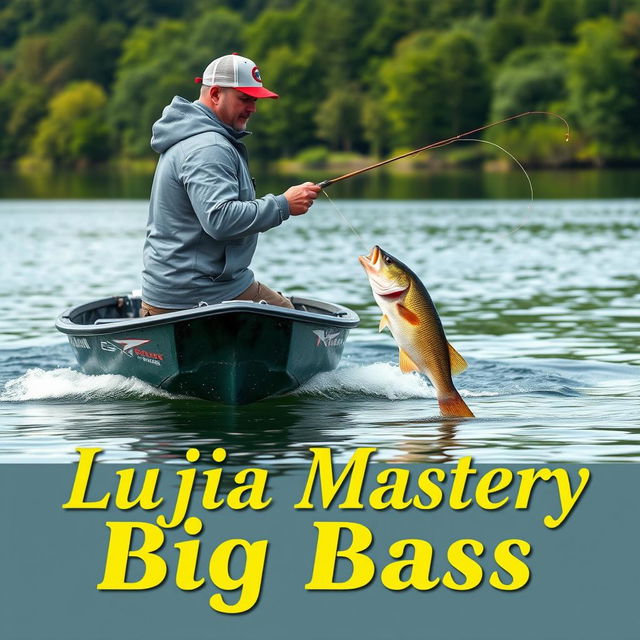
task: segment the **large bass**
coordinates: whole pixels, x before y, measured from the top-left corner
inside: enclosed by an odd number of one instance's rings
[[[408,267],[376,245],[368,256],[359,256],[359,260],[365,269],[376,301],[383,314],[379,327],[380,332],[388,326],[399,348],[400,369],[404,372],[418,371],[426,375],[434,386],[442,415],[448,417],[474,417],[472,413],[453,384],[452,375],[467,369],[467,363],[447,341],[440,318],[428,292],[420,280]]]

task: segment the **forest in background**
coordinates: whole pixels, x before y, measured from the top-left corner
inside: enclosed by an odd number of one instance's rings
[[[132,166],[154,155],[149,146],[151,126],[175,94],[194,100],[199,92],[193,80],[214,57],[235,51],[255,60],[266,86],[281,94],[280,100],[261,100],[250,127],[257,134],[248,138],[253,160],[267,162],[289,157],[318,166],[337,153],[378,157],[425,145],[522,111],[542,110],[560,113],[572,124],[571,145],[562,144],[564,129],[560,121],[539,115],[489,130],[484,139],[505,146],[530,165],[563,166],[640,164],[640,0],[172,0],[5,0],[0,3],[0,165],[28,170],[46,167],[75,168],[110,162]],[[448,161],[459,164],[481,162],[496,157],[490,145],[456,145]]]

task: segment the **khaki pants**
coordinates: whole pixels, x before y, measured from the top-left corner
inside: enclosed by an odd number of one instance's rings
[[[294,308],[289,298],[285,297],[280,293],[273,290],[260,282],[254,281],[244,292],[235,298],[237,300],[244,300],[257,302],[264,301],[272,305],[293,309]]]
[[[235,300],[252,301],[257,302],[264,301],[270,304],[287,308],[294,308],[290,300],[278,292],[273,290],[261,283],[254,281],[245,291],[235,298]],[[167,309],[155,307],[144,302],[141,303],[140,317],[145,317],[176,311],[179,309]]]

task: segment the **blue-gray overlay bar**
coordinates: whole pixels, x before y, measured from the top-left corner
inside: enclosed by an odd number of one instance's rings
[[[117,508],[113,505],[119,477],[115,472],[132,466],[95,463],[83,500],[98,501],[110,492],[109,509],[62,509],[69,500],[78,465],[0,465],[1,506],[0,551],[1,600],[0,636],[8,640],[165,639],[414,639],[570,639],[637,638],[640,562],[638,493],[640,474],[639,465],[592,465],[588,483],[560,527],[548,528],[543,518],[559,515],[561,507],[556,480],[538,482],[531,493],[528,509],[515,509],[519,471],[546,465],[495,465],[513,470],[514,482],[490,496],[495,502],[510,497],[500,509],[486,510],[474,503],[479,480],[495,467],[479,464],[460,498],[473,500],[466,509],[454,510],[447,503],[453,488],[452,465],[440,466],[448,474],[442,484],[444,504],[434,509],[375,510],[368,503],[371,490],[380,486],[375,476],[392,466],[372,463],[367,470],[362,509],[340,509],[335,505],[345,499],[345,486],[330,509],[321,508],[317,486],[314,509],[293,509],[302,498],[311,464],[292,469],[268,468],[268,484],[263,499],[272,498],[271,505],[261,510],[203,509],[204,470],[220,468],[206,452],[210,465],[199,463],[188,515],[172,530],[156,526],[160,513],[169,519],[182,478],[176,472],[193,468],[189,463],[161,465],[156,497],[165,501],[153,511]],[[353,531],[372,536],[362,566],[365,573],[375,566],[374,577],[367,586],[348,590],[305,590],[313,575],[319,531],[328,522],[345,523],[338,544],[342,550],[351,544]],[[166,577],[160,586],[143,590],[97,590],[98,583],[141,580],[146,569],[141,559],[131,559],[125,577],[109,538],[125,522],[145,522],[165,543],[153,553],[156,568],[166,566]],[[394,542],[408,539],[428,542],[415,552],[430,588],[395,591],[382,584],[395,579],[389,549]],[[504,584],[515,578],[495,564],[494,551],[503,540],[523,540],[531,545],[528,557],[514,547],[510,566],[530,575],[525,586],[511,592],[491,585],[492,574]],[[249,552],[239,548],[231,555],[230,567],[224,566],[226,540],[268,541],[263,559],[255,546],[254,581],[230,592],[228,579],[240,585]],[[477,540],[485,551],[477,557],[468,545],[464,547],[471,560],[462,573],[451,566],[447,553],[457,540]],[[242,596],[251,601],[251,589],[259,591],[255,604],[244,613],[222,614],[209,605],[215,593],[221,606],[233,606]],[[223,469],[219,498],[236,486],[231,460]],[[450,584],[464,584],[466,571],[471,582],[481,573],[480,586],[459,592],[442,583],[448,571]],[[336,560],[335,583],[348,580],[352,572],[350,559]],[[419,473],[434,465],[403,465],[410,472],[412,484],[406,495],[415,495]],[[574,493],[579,483],[580,465],[564,465]],[[319,582],[332,561],[328,550],[316,565]],[[157,467],[137,464],[133,495],[139,492],[143,471]],[[131,539],[131,548],[143,546],[144,530],[137,529]],[[112,575],[105,575],[108,548],[113,555]],[[181,585],[177,587],[178,557],[183,551]],[[330,530],[324,530],[326,549],[331,549]],[[395,578],[408,579],[410,567]],[[425,553],[430,547],[434,555],[431,562]],[[248,499],[249,491],[235,499]]]

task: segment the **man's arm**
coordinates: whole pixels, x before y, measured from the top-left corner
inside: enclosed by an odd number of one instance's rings
[[[311,183],[290,188],[286,193],[278,196],[268,194],[262,198],[246,201],[239,200],[240,195],[236,168],[232,153],[217,144],[195,150],[186,157],[182,167],[181,176],[193,207],[204,230],[216,240],[231,240],[267,230],[280,224],[291,215],[299,215],[307,211],[320,189]]]

